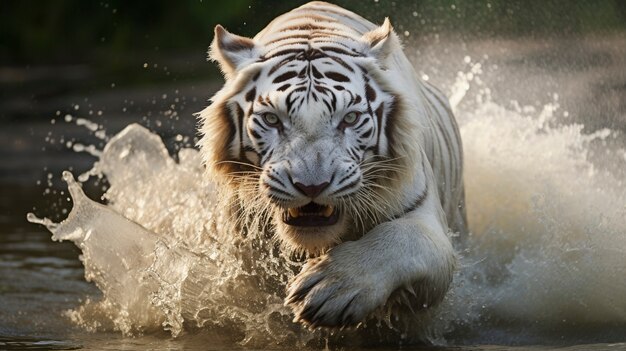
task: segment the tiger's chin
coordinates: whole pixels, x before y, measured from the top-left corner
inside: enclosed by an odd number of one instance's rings
[[[282,208],[278,210],[279,214],[275,219],[277,234],[288,248],[295,252],[306,252],[310,254],[318,254],[331,247],[341,242],[342,237],[347,228],[345,216],[334,206],[318,204],[311,202],[304,206],[296,208]]]

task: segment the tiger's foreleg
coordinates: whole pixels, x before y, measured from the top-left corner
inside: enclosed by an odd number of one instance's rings
[[[325,255],[308,261],[301,271],[289,285],[286,303],[293,308],[296,320],[311,326],[338,327],[355,325],[363,321],[373,312],[386,305],[393,293],[405,289],[410,295],[410,309],[429,307],[437,304],[442,300],[451,282],[456,260],[453,248],[446,232],[445,226],[432,211],[418,209],[399,218],[379,225],[358,240],[343,243],[333,248]]]

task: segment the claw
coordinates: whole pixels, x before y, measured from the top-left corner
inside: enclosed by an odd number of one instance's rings
[[[317,279],[312,279],[304,285],[301,285],[298,289],[293,292],[289,293],[286,299],[285,305],[293,304],[303,299],[314,286],[322,280],[322,277],[318,275]]]
[[[324,320],[327,314],[326,312],[322,313],[323,314],[318,315],[319,311],[312,317],[317,321],[313,322],[317,325],[326,324],[328,323],[324,323]]]
[[[313,318],[322,307],[324,306],[325,302],[315,306],[309,305],[304,308],[299,314],[301,319],[304,319],[310,322],[312,322]]]
[[[346,326],[347,327],[353,327],[355,323],[354,322],[354,316],[351,314],[349,314],[342,318],[342,324]]]
[[[346,325],[348,325],[347,321],[347,317],[350,315],[346,315],[347,312],[352,303],[356,298],[358,295],[359,294],[355,294],[345,306],[339,316],[340,316],[341,324],[345,326]]]
[[[412,304],[409,302],[406,303],[406,308],[407,306],[410,311],[411,311],[412,315],[415,315],[416,314],[413,308],[412,309]]]
[[[406,289],[413,297],[417,297],[417,295],[412,284],[408,284],[406,287]]]

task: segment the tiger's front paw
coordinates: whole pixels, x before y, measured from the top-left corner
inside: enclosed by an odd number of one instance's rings
[[[289,285],[285,304],[291,306],[295,315],[294,321],[301,322],[312,327],[343,327],[354,326],[361,322],[374,311],[385,304],[389,295],[385,280],[374,267],[359,261],[356,257],[342,255],[341,250],[332,250],[329,254],[313,259],[306,263],[302,270]]]

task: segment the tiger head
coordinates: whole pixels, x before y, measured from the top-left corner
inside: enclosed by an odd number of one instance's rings
[[[401,105],[399,96],[383,78],[385,69],[384,61],[395,46],[401,47],[387,19],[382,26],[353,40],[298,40],[282,45],[280,40],[265,40],[244,38],[230,33],[220,26],[215,28],[215,38],[210,49],[210,57],[218,62],[226,78],[226,84],[212,99],[212,104],[200,113],[203,135],[200,144],[207,167],[213,176],[220,180],[226,180],[230,187],[239,191],[238,198],[245,208],[242,213],[268,217],[281,241],[293,249],[312,253],[319,252],[372,225],[394,212],[394,197],[398,196],[394,183],[399,183],[402,166],[399,147],[394,143],[393,136],[401,126],[393,119]]]

